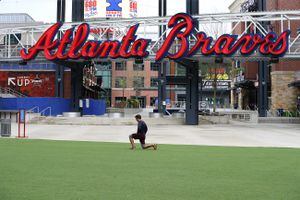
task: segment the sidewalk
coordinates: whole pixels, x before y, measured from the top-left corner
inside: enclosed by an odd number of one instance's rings
[[[197,126],[175,125],[157,125],[149,126],[149,131],[147,135],[147,142],[162,144],[175,144],[198,145],[221,146],[232,146],[255,147],[287,147],[300,148],[300,124],[238,124],[236,125],[203,125]],[[136,125],[124,126],[90,126],[68,125],[27,125],[27,132],[30,139],[68,140],[81,141],[123,142],[128,142],[128,135],[136,131]],[[17,124],[12,124],[12,132],[13,136],[17,136]]]

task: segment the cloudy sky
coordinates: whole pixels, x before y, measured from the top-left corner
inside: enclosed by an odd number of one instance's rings
[[[33,17],[37,21],[52,22],[56,22],[56,4],[57,0],[0,0],[0,13],[27,13]],[[228,6],[235,0],[200,0],[200,13],[221,13],[228,12]],[[147,16],[154,16],[158,15],[158,0],[138,0],[138,16],[142,17]],[[168,16],[176,13],[185,11],[185,4],[186,0],[167,0],[168,4]],[[71,21],[71,4],[72,0],[66,0],[66,17],[67,15],[66,21]]]

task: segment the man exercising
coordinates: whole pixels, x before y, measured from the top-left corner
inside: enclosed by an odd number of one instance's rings
[[[148,130],[146,123],[141,119],[141,114],[140,116],[139,114],[135,116],[135,118],[138,123],[137,133],[134,133],[129,136],[129,140],[131,144],[131,148],[132,150],[135,149],[134,139],[139,140],[141,144],[143,150],[144,149],[153,148],[155,151],[157,148],[157,144],[145,144],[146,134]]]

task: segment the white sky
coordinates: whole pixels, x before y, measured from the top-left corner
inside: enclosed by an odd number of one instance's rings
[[[27,13],[33,17],[36,21],[51,22],[56,22],[56,12],[57,0],[0,0],[0,13]],[[205,13],[220,13],[229,12],[228,7],[234,0],[200,0],[200,14]],[[158,0],[138,0],[138,16],[142,17],[147,16],[158,16]],[[185,4],[186,0],[167,0],[168,5],[168,15],[172,15],[179,12],[185,12]],[[66,0],[66,21],[71,21],[71,4],[72,0]]]

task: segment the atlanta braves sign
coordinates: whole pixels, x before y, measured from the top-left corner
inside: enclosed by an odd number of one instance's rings
[[[230,35],[226,34],[221,36],[214,41],[212,37],[208,36],[203,32],[196,33],[196,41],[191,47],[189,38],[195,31],[195,20],[187,14],[180,13],[173,16],[167,25],[171,29],[166,39],[159,49],[156,53],[156,61],[166,58],[175,60],[186,57],[192,57],[195,53],[200,53],[207,56],[212,55],[218,55],[229,56],[239,51],[241,55],[250,55],[257,51],[261,54],[266,56],[279,57],[284,55],[287,50],[289,45],[288,40],[290,34],[289,30],[285,31],[278,36],[274,33],[269,33],[265,36],[258,34],[245,34],[239,38],[235,35]],[[74,28],[68,29],[61,39],[55,39],[62,24],[57,22],[47,30],[40,38],[34,46],[27,50],[25,49],[21,50],[20,55],[25,60],[33,60],[42,50],[46,59],[51,60],[58,60],[77,59],[82,58],[86,59],[101,58],[112,58],[110,59],[122,58],[126,59],[131,58],[146,58],[149,54],[148,50],[151,40],[142,38],[138,40],[136,34],[139,24],[130,27],[126,35],[121,41],[101,41],[87,40],[90,32],[88,23],[84,23],[78,26],[74,37]],[[170,52],[171,47],[175,41],[180,44],[177,52]]]

